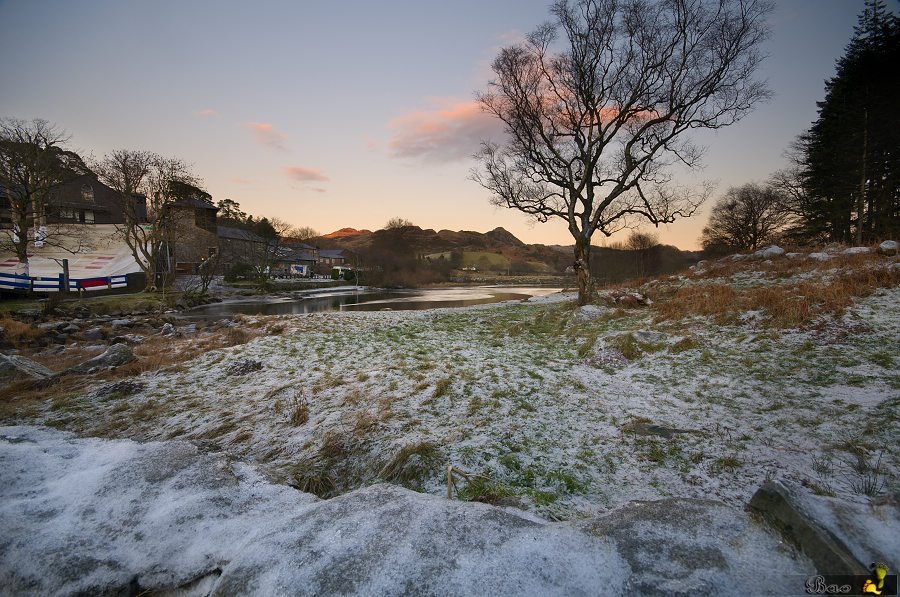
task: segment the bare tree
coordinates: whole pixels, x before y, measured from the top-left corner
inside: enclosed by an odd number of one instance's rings
[[[120,232],[146,277],[146,289],[151,290],[164,286],[171,272],[170,253],[172,225],[170,221],[172,214],[166,207],[175,197],[180,184],[196,186],[200,182],[191,173],[188,165],[180,159],[162,157],[152,152],[132,150],[114,150],[93,165],[100,180],[118,192],[124,215],[124,222],[120,227]]]
[[[765,243],[775,242],[790,221],[790,213],[785,196],[774,187],[755,184],[747,184],[740,187],[733,187],[713,206],[708,224],[703,230],[701,241],[706,251],[717,252],[749,249],[755,250]]]
[[[517,209],[543,222],[553,218],[563,218],[575,240],[575,259],[580,305],[590,300],[590,240],[597,230],[607,236],[645,220],[656,225],[691,215],[710,192],[710,185],[693,188],[674,186],[672,167],[677,164],[696,169],[703,152],[684,135],[692,128],[717,129],[734,123],[770,94],[764,83],[752,80],[761,59],[758,48],[769,32],[764,19],[771,10],[769,2],[758,0],[574,0],[559,0],[550,8],[553,21],[532,32],[523,43],[504,48],[492,64],[496,78],[479,98],[482,108],[502,121],[508,138],[503,145],[485,142],[480,153],[481,168],[472,172],[473,179],[491,192],[494,204]]]
[[[292,227],[285,232],[285,237],[291,240],[302,242],[321,236],[321,233],[313,228],[308,226],[301,227]]]
[[[54,244],[54,239],[47,226],[51,196],[56,189],[90,172],[80,157],[72,151],[65,149],[68,137],[61,129],[45,120],[37,119],[30,121],[9,118],[0,119],[0,191],[8,200],[12,227],[0,236],[0,244],[15,251],[22,271],[28,272],[28,243]],[[61,241],[57,244],[65,247],[72,244]],[[65,236],[62,230],[56,236]]]
[[[414,226],[413,222],[407,219],[400,217],[393,217],[385,224],[384,229],[387,230]]]

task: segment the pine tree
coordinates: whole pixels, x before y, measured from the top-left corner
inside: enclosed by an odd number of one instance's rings
[[[832,240],[847,243],[859,243],[895,235],[900,231],[900,88],[900,20],[887,10],[882,0],[868,0],[843,57],[838,60],[835,77],[826,82],[826,98],[818,103],[819,117],[801,141],[804,149],[804,179],[810,199],[808,219],[802,224],[807,238],[824,234]]]

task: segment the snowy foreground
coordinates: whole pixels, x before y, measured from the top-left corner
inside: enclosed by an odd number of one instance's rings
[[[173,441],[142,444],[118,440],[77,439],[66,433],[37,427],[0,427],[0,593],[12,595],[82,594],[142,594],[181,588],[181,595],[386,594],[453,595],[777,594],[813,571],[809,562],[791,551],[746,514],[709,501],[676,500],[634,505],[614,514],[573,525],[537,521],[487,505],[447,500],[380,483],[327,501],[262,479],[251,467],[204,454],[187,442]]]

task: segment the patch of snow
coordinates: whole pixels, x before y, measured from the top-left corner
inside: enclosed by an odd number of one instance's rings
[[[753,257],[756,259],[770,259],[784,255],[785,253],[784,249],[775,245],[771,245],[771,246],[761,249],[753,253]]]
[[[879,250],[882,254],[891,255],[897,255],[900,250],[900,245],[897,241],[891,240],[887,240],[882,242],[879,246]]]

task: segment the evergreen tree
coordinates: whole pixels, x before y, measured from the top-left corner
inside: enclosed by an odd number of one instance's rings
[[[900,76],[900,20],[886,9],[883,0],[867,0],[844,56],[838,60],[835,77],[826,82],[826,98],[818,104],[819,116],[808,133],[799,139],[803,149],[803,178],[808,198],[802,229],[807,239],[822,236],[844,243],[859,243],[896,235],[900,228]]]

